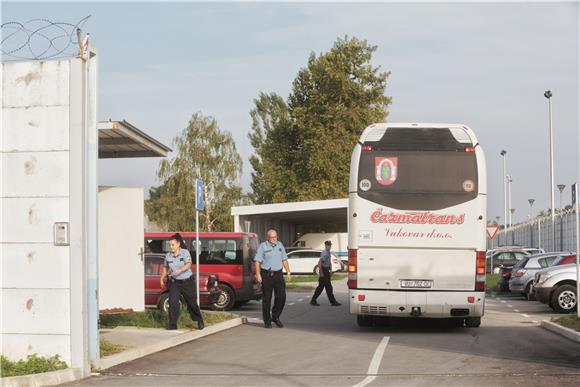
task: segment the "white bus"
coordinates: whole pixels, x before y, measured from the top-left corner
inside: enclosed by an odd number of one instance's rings
[[[348,248],[349,254],[348,277],[350,313],[356,315],[359,326],[372,326],[374,316],[452,318],[452,322],[470,327],[479,327],[484,312],[485,296],[485,270],[487,185],[484,154],[472,130],[465,125],[453,124],[408,124],[383,123],[371,125],[365,129],[354,149],[351,160],[349,188]]]

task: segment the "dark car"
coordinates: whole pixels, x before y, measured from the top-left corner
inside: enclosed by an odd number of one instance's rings
[[[169,304],[169,296],[167,287],[162,289],[160,283],[161,270],[163,266],[165,254],[145,254],[145,305],[149,307],[154,307],[168,312]],[[217,301],[221,293],[219,286],[218,276],[216,274],[200,273],[200,307],[205,308],[212,308]]]

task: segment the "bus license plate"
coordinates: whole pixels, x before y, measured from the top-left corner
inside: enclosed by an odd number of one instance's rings
[[[431,288],[433,283],[433,281],[429,280],[401,280],[401,287],[404,288]]]

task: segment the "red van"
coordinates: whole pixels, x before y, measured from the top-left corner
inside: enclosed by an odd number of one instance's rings
[[[250,233],[220,232],[203,232],[199,234],[200,246],[200,272],[215,274],[219,275],[219,287],[221,291],[218,299],[212,307],[217,310],[228,310],[253,300],[261,300],[261,286],[255,282],[255,271],[253,263],[253,259],[257,251],[259,242],[256,234]],[[168,238],[176,232],[166,232],[160,233],[146,232],[144,245],[147,253],[165,253],[169,252]],[[188,232],[179,232],[184,240],[183,248],[187,248],[190,252],[193,262],[192,269],[195,273],[195,246],[196,234]]]
[[[154,307],[168,312],[169,306],[169,295],[167,287],[161,289],[160,281],[162,266],[163,268],[165,254],[145,254],[145,275],[144,279],[145,291],[145,305],[148,307]],[[200,307],[205,308],[212,308],[219,298],[221,291],[219,287],[219,278],[216,274],[200,273]]]

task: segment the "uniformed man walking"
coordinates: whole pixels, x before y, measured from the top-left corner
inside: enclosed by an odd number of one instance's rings
[[[162,289],[165,287],[167,280],[169,280],[169,324],[167,328],[171,330],[177,329],[177,323],[180,313],[180,297],[183,296],[192,320],[196,321],[200,330],[204,328],[203,318],[197,302],[196,288],[193,275],[191,268],[192,262],[189,251],[185,248],[181,248],[182,238],[180,234],[176,233],[170,237],[169,242],[170,252],[168,252],[165,258],[160,280]]]
[[[333,293],[333,289],[331,281],[332,271],[332,267],[330,250],[333,243],[329,240],[325,242],[325,249],[321,252],[320,257],[318,264],[319,272],[319,276],[318,285],[310,302],[311,305],[315,306],[319,306],[316,300],[321,294],[323,289],[325,289],[329,300],[332,306],[340,306],[341,304],[337,302],[335,298]]]
[[[287,278],[290,282],[291,274],[288,259],[285,249],[282,243],[278,241],[276,230],[271,229],[267,233],[267,240],[260,245],[254,259],[256,268],[256,279],[262,286],[262,300],[263,320],[266,328],[272,328],[272,321],[281,329],[284,325],[279,319],[285,305],[286,295],[285,281],[283,277],[282,268],[286,269]],[[271,309],[272,292],[274,292],[275,299],[273,308]]]

